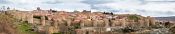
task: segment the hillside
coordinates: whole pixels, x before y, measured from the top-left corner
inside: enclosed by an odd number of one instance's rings
[[[155,17],[156,20],[165,21],[175,21],[175,16],[170,16],[172,17]]]

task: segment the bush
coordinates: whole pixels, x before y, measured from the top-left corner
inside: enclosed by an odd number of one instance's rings
[[[41,19],[41,16],[33,16],[33,18],[40,19]]]
[[[73,26],[75,27],[73,28],[77,29],[81,28],[80,25],[81,24],[77,24]]]
[[[32,32],[35,30],[33,28],[32,30],[32,25],[24,21],[25,22],[20,22],[18,26],[17,27],[20,32],[24,34],[36,34],[36,32]]]

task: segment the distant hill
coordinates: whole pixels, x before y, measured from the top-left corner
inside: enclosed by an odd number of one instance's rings
[[[163,21],[174,21],[175,23],[175,16],[170,16],[172,17],[155,17],[156,20]]]

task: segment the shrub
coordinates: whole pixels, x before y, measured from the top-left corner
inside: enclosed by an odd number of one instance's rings
[[[24,34],[36,34],[36,32],[32,32],[35,30],[33,28],[32,30],[32,25],[24,21],[25,22],[20,22],[18,26],[17,27],[20,32]]]

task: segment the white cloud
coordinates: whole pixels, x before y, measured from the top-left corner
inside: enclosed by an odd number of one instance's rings
[[[147,3],[149,4],[141,5],[142,7],[141,8],[146,10],[159,11],[175,11],[174,9],[175,7],[174,8],[175,4],[175,3]]]
[[[50,8],[58,10],[58,9],[62,10],[65,9],[65,10],[69,9],[74,10],[78,10],[83,9],[81,10],[86,9],[90,9],[89,5],[82,3],[79,2],[83,0],[4,0],[6,1],[10,3],[11,4],[0,4],[0,6],[5,6],[18,9],[19,10],[33,10],[37,8],[35,7],[41,7],[43,9],[50,9]],[[0,1],[0,3],[1,3],[1,2]],[[53,4],[52,5],[52,3],[53,3]]]
[[[41,4],[46,2],[47,3],[60,3],[58,2],[63,3],[73,3],[82,1],[84,0],[9,0],[7,1],[11,2],[15,4],[19,3],[20,4]]]
[[[175,3],[171,2],[172,3],[151,3],[143,4],[135,2],[129,2],[131,1],[127,2],[118,2],[112,3],[100,4],[96,5],[100,7],[100,6],[104,7],[102,6],[107,6],[107,8],[109,8],[116,9],[116,10],[121,9],[125,11],[121,11],[119,10],[119,12],[117,12],[113,11],[113,12],[118,13],[125,13],[134,14],[138,14],[146,16],[170,16],[175,15],[175,9],[174,11],[175,7],[174,8],[175,4]]]
[[[59,3],[57,4],[1,4],[0,6],[5,6],[18,9],[19,10],[35,10],[37,6],[38,7],[39,7],[43,9],[44,10],[52,9],[57,10],[69,10],[67,9],[72,10],[90,10],[90,9],[89,5],[82,3]]]
[[[63,2],[70,2],[68,3],[73,2],[79,2],[84,0],[58,0],[56,1]]]
[[[175,0],[144,0],[147,1],[175,1]]]
[[[41,3],[43,1],[39,0],[7,0],[10,2],[14,4],[34,4]]]
[[[168,16],[175,15],[175,2],[170,2],[166,3],[168,2],[165,3],[165,1],[175,1],[175,0],[4,0],[7,2],[0,2],[0,6],[8,6],[12,8],[15,8],[21,10],[33,10],[37,8],[35,7],[41,7],[43,9],[50,9],[50,8],[58,10],[67,10],[71,11],[76,10],[84,10],[82,9],[97,11],[101,10],[101,11],[105,10],[103,11],[109,11],[117,13],[127,13],[134,14],[138,14],[146,16]],[[90,6],[90,5],[94,4],[94,7]],[[157,2],[157,1],[161,1],[162,2]],[[5,3],[9,3],[10,4],[5,4]],[[86,4],[84,3],[89,2]],[[93,8],[95,9],[90,9]],[[118,12],[115,12],[116,11]]]

